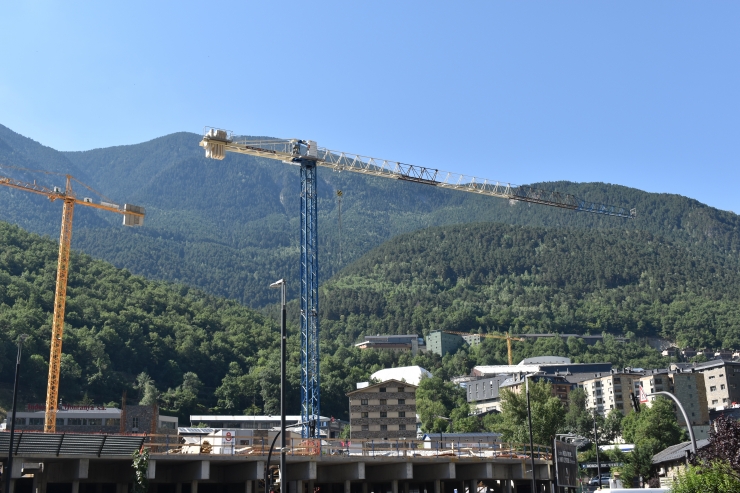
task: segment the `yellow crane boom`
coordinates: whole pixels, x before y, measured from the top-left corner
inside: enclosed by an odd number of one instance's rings
[[[513,364],[512,359],[512,348],[511,341],[525,341],[525,339],[517,336],[511,336],[508,332],[504,335],[484,334],[474,334],[462,332],[449,331],[445,331],[446,333],[458,335],[463,336],[473,336],[477,335],[481,337],[493,338],[498,339],[503,339],[507,340],[508,358],[508,364],[511,365]]]
[[[96,203],[90,198],[78,199],[70,183],[75,179],[70,175],[65,175],[66,183],[64,191],[56,187],[50,188],[33,183],[29,183],[5,176],[0,176],[0,185],[46,196],[51,201],[59,200],[63,201],[62,217],[54,307],[50,348],[49,372],[47,390],[44,431],[48,433],[55,433],[62,348],[63,329],[66,301],[66,297],[74,208],[78,204],[125,215],[122,223],[126,226],[142,226],[145,213],[145,208],[126,204],[122,208],[116,204],[106,202]]]

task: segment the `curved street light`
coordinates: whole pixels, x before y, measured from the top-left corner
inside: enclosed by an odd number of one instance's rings
[[[648,394],[648,396],[663,395],[667,396],[673,400],[677,405],[681,411],[688,429],[691,443],[692,452],[696,456],[697,450],[695,437],[692,425],[688,418],[687,414],[682,405],[680,401],[672,393],[665,391],[659,391]]]

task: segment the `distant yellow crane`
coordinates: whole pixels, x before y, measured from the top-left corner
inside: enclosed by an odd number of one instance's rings
[[[512,348],[511,341],[518,341],[522,342],[526,339],[516,336],[511,336],[508,332],[504,335],[482,334],[477,334],[461,332],[449,331],[445,331],[446,333],[458,335],[463,336],[477,336],[498,339],[503,339],[507,340],[508,358],[508,364],[512,365]]]
[[[59,200],[63,202],[61,231],[52,329],[44,431],[48,433],[55,433],[58,404],[58,394],[66,297],[74,207],[78,204],[112,212],[123,214],[123,226],[142,226],[145,211],[143,207],[126,204],[122,207],[112,202],[95,203],[91,198],[78,199],[71,185],[73,180],[102,197],[102,195],[70,175],[65,175],[66,185],[64,191],[57,187],[50,188],[33,183],[29,183],[5,176],[0,175],[0,184],[9,187],[46,196],[51,201]],[[0,167],[10,168],[28,172],[35,171],[16,167],[0,165]]]

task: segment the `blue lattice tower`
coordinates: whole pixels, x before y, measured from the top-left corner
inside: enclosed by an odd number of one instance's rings
[[[301,400],[302,404],[301,415],[303,424],[302,429],[302,438],[319,438],[320,395],[319,354],[318,284],[318,275],[317,196],[317,171],[316,160],[300,160],[301,192],[301,271],[300,275],[301,321]]]

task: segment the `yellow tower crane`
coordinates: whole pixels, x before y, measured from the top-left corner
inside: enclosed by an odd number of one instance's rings
[[[78,199],[71,185],[73,180],[98,195],[103,196],[86,185],[69,175],[65,175],[66,183],[64,191],[58,187],[50,188],[33,183],[29,183],[5,176],[0,175],[0,185],[46,196],[51,201],[59,200],[63,202],[61,230],[52,329],[44,431],[48,433],[55,432],[58,403],[58,392],[60,377],[60,368],[68,273],[74,208],[78,204],[121,214],[123,214],[123,226],[142,226],[145,212],[143,207],[126,204],[122,207],[112,202],[95,203],[91,198]],[[32,170],[7,166],[0,166],[28,172]]]
[[[521,337],[509,335],[508,331],[505,335],[481,334],[476,334],[460,332],[450,331],[445,331],[446,333],[458,335],[463,336],[473,336],[477,335],[481,337],[493,338],[498,339],[504,339],[507,341],[508,357],[508,364],[511,365],[513,364],[512,359],[512,348],[511,341],[518,341],[522,342],[526,340]]]

